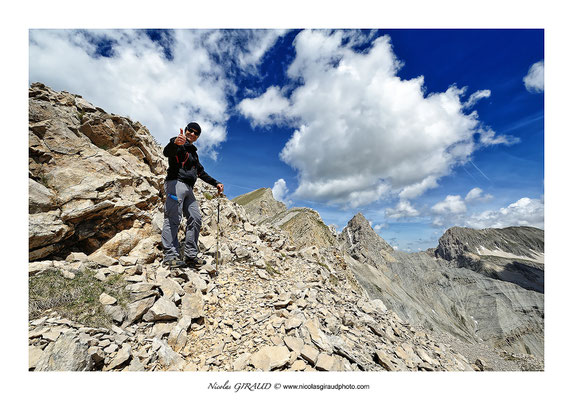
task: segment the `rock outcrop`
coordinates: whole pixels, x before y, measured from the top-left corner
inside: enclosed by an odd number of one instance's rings
[[[119,256],[128,255],[143,237],[149,237],[150,230],[138,234],[137,230],[151,221],[161,202],[162,178],[166,170],[166,163],[161,154],[161,149],[144,126],[127,118],[107,113],[102,109],[92,105],[80,96],[64,92],[56,92],[41,83],[31,84],[29,95],[29,259],[35,260],[54,255],[67,256],[72,250],[91,254],[119,232],[134,228],[129,234],[132,239],[124,242],[114,255]]]
[[[458,263],[459,257],[468,257],[468,248],[463,239],[459,238],[454,242],[459,245],[452,246],[452,232],[460,228],[448,231],[440,241],[439,250],[409,254],[398,251],[390,252],[387,245],[371,227],[365,219],[357,216],[347,226],[339,238],[349,253],[347,260],[357,279],[373,299],[380,299],[403,319],[415,325],[424,326],[429,329],[450,334],[463,340],[476,343],[485,342],[495,348],[523,354],[531,354],[542,359],[544,351],[544,295],[537,291],[527,289],[515,283],[493,278]],[[470,237],[481,237],[477,242],[484,253],[489,239],[495,241],[490,232],[496,235],[495,230],[479,231],[463,229],[469,244]],[[507,241],[519,241],[520,235],[512,237],[511,232],[529,236],[533,231],[529,228],[513,228],[504,231]],[[445,259],[438,255],[448,252],[458,256]],[[543,253],[537,241],[533,249]],[[455,253],[458,248],[466,249]],[[352,239],[360,236],[358,241]]]
[[[376,262],[380,259],[387,261],[396,261],[392,256],[394,249],[385,241],[371,229],[369,223],[360,212],[351,219],[340,235],[342,247],[355,259],[361,262]]]

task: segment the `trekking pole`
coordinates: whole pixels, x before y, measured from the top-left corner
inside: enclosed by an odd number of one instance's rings
[[[219,226],[220,218],[220,194],[217,194],[217,226],[216,247],[216,272],[218,275],[219,267],[219,238],[220,230]]]

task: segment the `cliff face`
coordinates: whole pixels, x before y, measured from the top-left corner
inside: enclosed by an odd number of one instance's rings
[[[378,235],[373,231],[365,217],[360,213],[351,219],[343,230],[340,236],[340,241],[344,249],[355,259],[362,262],[367,262],[370,260],[381,259],[388,261],[394,261],[393,255],[394,249]]]
[[[350,249],[348,261],[358,280],[372,298],[378,298],[405,320],[437,331],[446,332],[464,340],[475,342],[485,341],[494,347],[513,352],[534,355],[542,359],[544,351],[544,297],[541,290],[534,289],[543,285],[543,264],[531,258],[543,255],[543,231],[533,228],[512,228],[500,230],[491,229],[480,231],[470,229],[454,228],[445,233],[437,250],[411,254],[395,251],[390,253],[382,248],[381,238],[374,232],[366,220],[356,219],[347,226],[348,234],[339,235],[343,246]],[[536,273],[526,274],[521,269],[519,273],[510,273],[509,269],[516,263],[516,257],[519,264],[529,263]],[[353,243],[350,239],[360,234],[360,240]],[[495,253],[494,259],[488,254]]]
[[[161,202],[162,179],[167,167],[160,148],[144,126],[127,118],[108,113],[92,105],[80,96],[64,92],[57,92],[39,83],[31,85],[29,94],[29,259],[36,260],[55,255],[66,256],[72,251],[92,253],[119,232],[134,228],[132,232],[131,248],[122,250],[126,256],[145,237],[151,234],[150,230],[138,234],[143,225],[151,221]]]
[[[514,283],[526,289],[544,293],[544,231],[533,227],[512,227],[500,229],[490,229],[476,230],[467,228],[453,227],[448,230],[440,239],[435,253],[438,257],[455,262],[462,267],[467,268],[493,278]]]
[[[165,161],[145,127],[128,119],[103,112],[76,95],[55,91],[36,83],[30,89],[30,183],[29,350],[29,370],[93,370],[264,371],[277,370],[300,371],[467,370],[479,368],[456,351],[434,339],[424,328],[414,327],[377,300],[371,300],[357,282],[342,251],[334,247],[296,246],[289,233],[270,224],[258,224],[239,204],[214,196],[216,190],[199,182],[195,188],[203,219],[200,239],[201,256],[208,263],[199,270],[162,268],[159,237],[163,199],[160,189],[165,175]],[[311,226],[309,239],[314,237],[316,224],[334,244],[332,233],[319,220],[301,221]],[[294,214],[293,218],[281,217],[279,225],[300,227]],[[302,211],[315,219],[317,212]]]

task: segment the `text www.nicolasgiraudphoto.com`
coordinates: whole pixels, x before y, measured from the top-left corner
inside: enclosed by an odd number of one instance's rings
[[[232,384],[227,381],[222,384],[215,382],[208,385],[207,389],[224,390],[232,390],[235,392],[243,391],[276,390],[358,390],[370,389],[370,385],[346,384],[339,383],[335,384],[317,384],[313,383],[293,384],[286,384],[266,382],[239,382]]]
[[[276,388],[279,389],[293,389],[314,390],[359,390],[370,389],[370,385],[339,384],[319,384],[319,385],[310,383],[312,384],[286,384]],[[275,385],[280,385],[279,383]]]

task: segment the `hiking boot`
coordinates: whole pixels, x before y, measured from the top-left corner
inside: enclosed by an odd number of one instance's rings
[[[184,262],[187,267],[195,268],[199,268],[204,265],[206,264],[206,262],[196,256],[191,257],[185,256],[184,258]]]
[[[165,260],[163,263],[163,265],[169,268],[182,268],[186,266],[184,262],[179,259],[171,259],[169,260]]]

